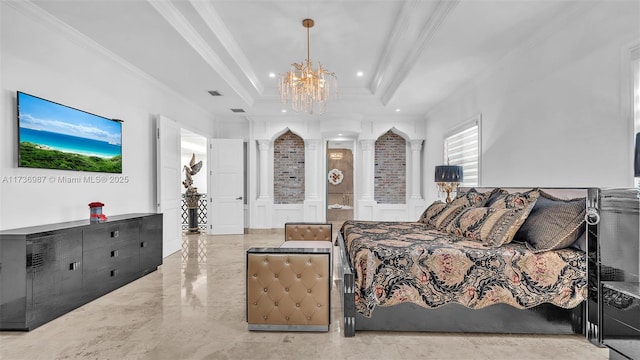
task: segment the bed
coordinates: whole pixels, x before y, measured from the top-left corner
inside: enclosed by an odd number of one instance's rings
[[[340,230],[337,239],[339,247],[339,281],[344,318],[344,336],[354,336],[356,330],[569,334],[584,333],[587,298],[587,259],[585,249],[584,221],[588,189],[469,189],[457,195],[451,205],[437,202],[427,208],[418,222],[346,221]]]

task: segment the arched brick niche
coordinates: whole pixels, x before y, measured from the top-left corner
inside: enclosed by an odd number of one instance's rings
[[[305,196],[305,148],[303,139],[289,130],[274,140],[274,204],[303,204]]]
[[[374,198],[378,204],[406,204],[406,143],[405,139],[389,130],[375,141]]]

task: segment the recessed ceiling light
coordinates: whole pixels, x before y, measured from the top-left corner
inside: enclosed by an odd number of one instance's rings
[[[276,76],[276,74],[272,72],[270,73],[269,74],[270,79],[271,78],[275,78]]]
[[[286,109],[282,109],[281,111],[282,113],[286,113],[288,111]]]
[[[361,71],[358,71],[356,74],[356,76],[361,77],[365,74]]]
[[[342,136],[344,135],[341,133],[336,134],[341,137]]]
[[[398,108],[395,109],[396,112],[400,112],[402,110]]]

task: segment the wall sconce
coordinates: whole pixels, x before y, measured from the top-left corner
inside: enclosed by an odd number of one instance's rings
[[[438,187],[439,191],[446,192],[447,195],[446,200],[446,204],[451,202],[450,194],[452,191],[456,191],[463,179],[463,170],[461,166],[455,165],[441,165],[435,167],[435,181]]]

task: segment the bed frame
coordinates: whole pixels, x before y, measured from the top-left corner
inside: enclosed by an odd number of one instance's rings
[[[470,309],[458,304],[450,304],[434,309],[428,309],[412,303],[403,303],[387,307],[376,306],[370,319],[355,311],[355,271],[348,257],[345,242],[341,233],[338,233],[338,265],[339,275],[338,282],[343,310],[343,329],[345,337],[354,337],[356,330],[387,331],[466,332],[489,333],[554,334],[586,334],[588,307],[587,301],[572,309],[564,309],[551,304],[544,304],[528,309],[519,309],[503,304],[497,304],[481,309]],[[573,195],[586,196],[588,189],[541,189],[555,195],[568,194],[567,199]],[[587,195],[587,207],[593,206],[593,200]],[[521,190],[506,188],[510,191]]]

